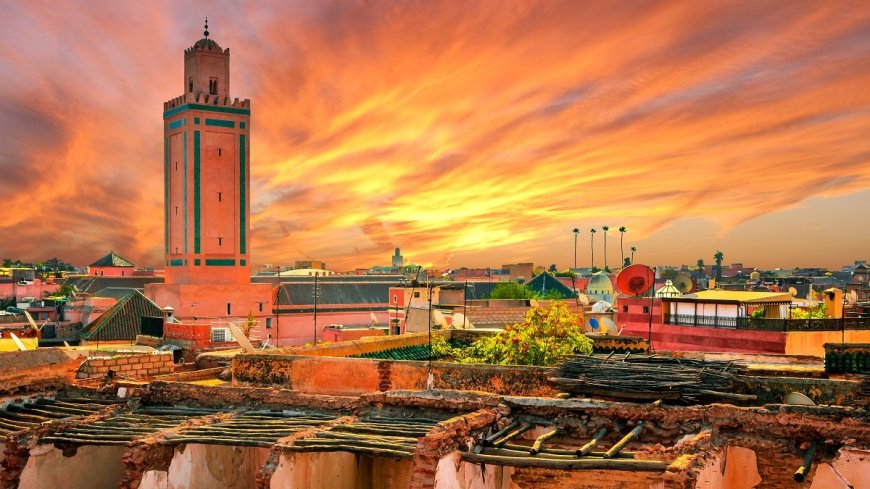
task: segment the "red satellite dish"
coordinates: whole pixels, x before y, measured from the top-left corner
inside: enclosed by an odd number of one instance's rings
[[[654,272],[650,267],[640,264],[633,264],[622,270],[617,277],[617,286],[624,294],[637,296],[642,295],[652,287],[654,283]]]

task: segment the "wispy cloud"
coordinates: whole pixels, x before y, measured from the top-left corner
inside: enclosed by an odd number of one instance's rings
[[[396,244],[419,262],[448,265],[462,253],[472,265],[495,265],[523,255],[548,261],[545,243],[568,238],[566,231],[577,225],[629,225],[634,239],[651,236],[678,218],[706,218],[727,229],[758,216],[791,208],[810,197],[844,195],[870,188],[870,12],[858,2],[797,3],[551,2],[338,2],[261,4],[108,2],[99,7],[41,2],[6,2],[0,25],[0,82],[2,138],[0,191],[12,217],[1,223],[2,253],[12,256],[59,256],[85,263],[111,247],[140,264],[159,264],[162,226],[160,103],[181,93],[182,50],[198,38],[200,17],[208,11],[215,40],[232,50],[232,96],[252,97],[253,245],[255,262],[285,263],[305,257],[321,258],[338,269],[382,263]]]

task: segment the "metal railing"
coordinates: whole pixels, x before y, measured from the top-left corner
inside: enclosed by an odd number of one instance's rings
[[[664,314],[664,320],[665,324],[747,330],[788,332],[807,331],[870,330],[870,317],[863,317],[839,319],[775,319],[744,317],[735,318],[731,317],[725,317]]]

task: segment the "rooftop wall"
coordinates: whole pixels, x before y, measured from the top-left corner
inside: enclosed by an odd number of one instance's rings
[[[87,351],[68,350],[59,348],[41,348],[36,350],[9,352],[0,352],[0,392],[9,392],[31,390],[72,381],[75,375],[75,371],[88,355]]]

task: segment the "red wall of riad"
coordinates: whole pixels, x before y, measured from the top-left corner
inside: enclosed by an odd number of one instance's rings
[[[737,352],[756,353],[785,353],[786,334],[772,331],[752,331],[721,328],[686,326],[664,324],[660,299],[652,300],[652,348],[656,350],[675,351]],[[637,336],[648,338],[650,330],[650,315],[643,312],[643,307],[649,308],[651,302],[649,298],[621,298],[617,301],[617,326],[623,329],[621,336]],[[626,305],[628,312],[623,312]]]

